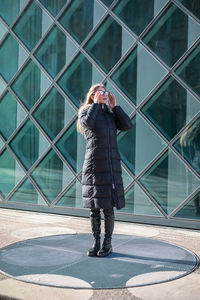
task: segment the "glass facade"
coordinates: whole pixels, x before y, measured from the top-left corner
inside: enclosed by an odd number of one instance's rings
[[[88,210],[82,208],[81,191],[81,175],[85,149],[85,139],[76,129],[77,112],[90,86],[95,83],[101,82],[105,84],[108,90],[115,94],[118,103],[131,118],[133,126],[129,132],[118,132],[118,139],[126,201],[126,208],[116,212],[116,219],[127,221],[200,229],[200,13],[200,0],[185,1],[181,0],[73,0],[0,0],[0,207],[14,208],[82,216],[89,216]]]

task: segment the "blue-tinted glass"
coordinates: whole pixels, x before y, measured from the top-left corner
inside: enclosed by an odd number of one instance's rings
[[[174,215],[174,217],[181,218],[196,219],[200,220],[200,193],[198,193],[192,200],[179,211]]]
[[[39,0],[48,10],[52,15],[56,16],[65,4],[66,4],[67,0]]]

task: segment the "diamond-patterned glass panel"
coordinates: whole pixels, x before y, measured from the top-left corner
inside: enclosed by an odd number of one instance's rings
[[[144,215],[157,216],[161,217],[162,215],[161,213],[155,205],[148,197],[144,192],[139,186],[138,184],[133,185],[131,188],[125,195],[126,203],[126,207],[122,209],[122,212],[135,213],[133,214],[140,215]]]
[[[181,136],[178,140],[174,145],[175,147],[179,152],[191,165],[200,175],[200,118],[188,128],[186,128],[183,132]]]
[[[176,71],[176,74],[180,76],[179,77],[185,81],[188,86],[192,88],[195,93],[197,93],[198,96],[200,96],[200,67],[199,69],[200,63],[200,44],[189,56],[181,65]]]
[[[200,19],[200,1],[198,0],[177,0],[182,4],[189,10],[197,17]]]
[[[167,0],[163,1],[145,0],[127,0],[123,1],[120,1],[114,9],[113,11],[135,34],[140,35],[141,33],[155,16],[158,11],[159,10],[169,1]]]
[[[85,47],[85,49],[89,54],[98,64],[105,72],[109,72],[114,66],[121,57],[121,56],[125,54],[135,41],[135,39],[124,29],[111,17],[107,17],[104,22],[94,35],[89,41]],[[105,45],[103,52],[101,45]],[[112,50],[112,56],[110,54]]]
[[[29,62],[25,67],[20,73],[12,85],[12,88],[16,94],[28,109],[31,109],[32,107],[37,101],[45,92],[51,83],[47,76],[44,73],[33,61],[29,61]]]
[[[143,46],[139,45],[127,58],[119,67],[112,76],[112,79],[121,89],[135,104],[139,105],[142,101],[148,94],[159,82],[167,73],[167,70],[154,58],[150,54]]]
[[[105,85],[107,89],[111,94],[115,95],[117,101],[117,105],[120,105],[123,110],[129,115],[134,112],[135,109],[134,108],[125,98],[114,86],[110,80],[107,80],[105,84]]]
[[[121,132],[118,136],[118,141],[120,153],[121,157],[123,161],[135,175],[138,175],[148,164],[151,160],[155,158],[158,154],[166,145],[165,143],[153,130],[138,114],[132,121],[133,126],[132,129],[127,132]],[[147,147],[143,146],[144,139]],[[129,145],[129,147],[126,146]]]
[[[56,137],[59,132],[69,123],[76,113],[76,111],[66,99],[59,93],[55,87],[48,93],[48,94],[37,108],[33,115],[41,126],[52,140]]]
[[[83,54],[79,54],[73,61],[70,65],[66,70],[62,77],[59,79],[58,83],[73,102],[78,107],[80,106],[80,102],[83,102],[86,94],[91,85],[97,82],[102,82],[104,78],[103,76],[94,65],[86,59],[86,58]]]
[[[28,56],[27,52],[23,49],[11,35],[8,35],[4,41],[0,48],[0,73],[4,79],[5,79],[8,83],[17,71],[22,65]],[[9,69],[8,66],[8,60],[9,62]]]
[[[167,65],[171,67],[197,39],[200,35],[200,25],[187,15],[174,4],[171,4],[169,8],[164,13],[162,17],[158,19],[156,23],[143,39],[144,42],[164,61]]]
[[[3,198],[7,197],[8,195],[24,176],[25,174],[24,172],[16,161],[8,150],[5,150],[4,152],[0,154],[0,172],[1,176],[0,185],[0,193]]]
[[[76,47],[70,39],[66,38],[65,34],[56,26],[55,25],[43,42],[35,54],[36,58],[40,61],[41,64],[48,72],[53,78],[57,75],[66,63],[71,57],[73,55],[77,48]]]
[[[161,132],[168,140],[172,139],[200,110],[200,102],[198,101],[185,89],[174,79],[171,76],[143,107],[142,111],[147,117]]]
[[[1,40],[4,36],[7,31],[8,31],[5,25],[0,21],[0,42]]]
[[[174,217],[188,219],[196,219],[200,220],[200,194],[199,192],[196,196],[179,211],[176,213]]]
[[[152,223],[174,225],[200,228],[199,206],[200,164],[199,132],[200,94],[200,24],[198,20],[200,16],[200,3],[196,0],[72,0],[0,0],[0,207],[28,207],[43,211],[48,205],[51,212],[61,209],[67,214],[73,209],[82,208],[81,185],[82,170],[86,146],[84,136],[77,132],[76,124],[78,110],[92,84],[104,83],[107,90],[116,96],[117,104],[130,116],[133,126],[131,130],[117,133],[117,137],[121,159],[123,182],[126,200],[126,207],[119,211],[116,216],[125,221],[132,216],[136,215],[146,223],[150,218]]]
[[[9,199],[9,201],[15,202],[19,202],[33,204],[44,205],[46,206],[47,204],[39,193],[35,188],[29,179],[27,179],[16,191]]]
[[[25,112],[19,103],[18,104],[14,97],[11,93],[7,92],[2,99],[0,103],[0,131],[2,135],[3,135],[5,139],[8,139],[9,137],[13,132],[20,124],[26,116]]]
[[[77,208],[81,208],[83,207],[82,202],[82,196],[81,185],[79,181],[77,180],[64,195],[58,202],[56,205],[57,206],[70,207]]]
[[[76,122],[74,122],[61,138],[56,144],[57,147],[68,162],[74,170],[74,171],[78,172],[81,170],[83,163],[85,152],[85,140],[83,136],[77,132],[76,126]]]
[[[66,166],[56,153],[52,150],[44,157],[44,158],[35,169],[32,174],[32,176],[38,185],[41,189],[43,193],[47,198],[50,202],[53,202],[60,192],[73,180],[74,176],[67,166]]]
[[[24,1],[18,0],[0,0],[0,15],[8,25],[12,25],[11,24],[17,16],[19,12],[23,9],[26,4],[27,4],[28,0],[22,0]]]
[[[17,35],[19,37],[29,50],[32,50],[40,39],[46,32],[48,28],[49,28],[53,21],[52,20],[45,11],[44,11],[37,5],[35,1],[32,1],[28,7],[23,13],[20,18],[15,25],[13,29],[14,31]]]
[[[199,187],[200,181],[189,169],[173,152],[169,150],[141,177],[140,181],[151,195],[155,198],[162,208],[169,214],[189,196],[193,192]]]
[[[68,2],[70,1],[68,0],[39,0],[54,17],[56,17],[56,16],[60,11],[64,5]]]
[[[96,0],[90,1],[92,0],[75,0],[71,2],[71,3],[66,9],[59,20],[59,21],[63,26],[71,35],[79,44],[83,41],[93,28],[105,12],[105,10]]]
[[[32,120],[28,120],[23,126],[17,134],[10,143],[10,145],[13,150],[18,157],[19,159],[28,170],[35,162],[45,151],[48,147],[49,145],[48,141],[44,138],[43,134],[39,131],[31,121]]]

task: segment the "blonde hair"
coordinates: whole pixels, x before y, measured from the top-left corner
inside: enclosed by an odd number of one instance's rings
[[[92,85],[89,90],[87,94],[86,93],[85,101],[82,103],[80,108],[79,109],[78,113],[80,113],[82,110],[87,109],[90,107],[93,102],[93,99],[90,97],[96,92],[99,87],[101,87],[105,89],[105,86],[103,84],[99,83]],[[78,118],[77,125],[77,131],[81,133],[82,134],[84,134],[84,129],[80,123],[79,119]]]

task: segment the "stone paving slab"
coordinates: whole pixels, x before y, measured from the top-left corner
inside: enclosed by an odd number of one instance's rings
[[[106,300],[156,300],[160,299],[165,300],[191,300],[199,300],[200,290],[199,292],[200,282],[200,269],[196,269],[194,272],[182,278],[165,283],[146,286],[147,287],[139,287],[119,289],[102,290],[81,290],[58,288],[42,286],[18,281],[1,275],[0,278],[0,295],[9,297],[4,299],[36,300],[43,299],[54,300],[71,299]],[[54,235],[56,230],[58,234],[90,233],[90,224],[89,219],[39,213],[19,211],[8,209],[0,209],[0,248],[16,242],[38,237]],[[114,234],[128,234],[141,237],[149,237],[156,240],[165,241],[180,246],[192,251],[200,257],[200,232],[196,230],[192,230],[139,224],[120,222],[115,222],[115,227]],[[102,225],[102,233],[103,231],[103,223]]]

